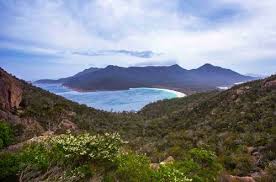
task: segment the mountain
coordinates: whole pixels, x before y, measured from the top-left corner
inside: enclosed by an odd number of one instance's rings
[[[93,71],[85,71],[66,79],[50,81],[52,80],[40,80],[36,83],[53,83],[57,82],[61,83],[65,86],[78,90],[88,91],[103,90],[121,90],[139,87],[152,87],[169,88],[186,92],[190,92],[215,89],[218,86],[235,84],[237,82],[242,82],[255,79],[252,77],[245,76],[231,70],[211,65],[212,64],[206,64],[196,69],[190,70],[184,69],[178,65],[166,66],[129,67],[127,68],[110,65],[105,68],[99,69],[91,68]]]
[[[99,179],[109,181],[164,181],[174,181],[186,177],[195,181],[229,181],[244,181],[248,180],[271,181],[275,180],[276,158],[275,120],[276,100],[276,75],[263,79],[249,82],[234,86],[226,91],[213,91],[195,94],[182,98],[160,101],[148,105],[137,113],[114,113],[101,111],[78,104],[43,90],[12,76],[0,68],[0,102],[0,180],[15,181],[10,178],[22,179],[19,181],[55,181],[57,177],[63,181],[91,181]],[[105,133],[113,133],[118,132],[125,142],[121,149],[122,153],[117,156],[119,141],[116,136],[107,134],[101,137]],[[187,71],[175,65],[173,69],[180,72]],[[111,65],[109,69],[113,70],[122,69]],[[109,157],[115,157],[111,160],[106,160],[106,152]],[[154,72],[156,67],[146,67]],[[91,150],[97,152],[86,155]],[[10,138],[11,132],[14,136],[12,140]],[[164,72],[170,69],[165,67]]]
[[[49,79],[42,79],[35,82],[37,83],[52,84],[56,84],[61,83],[59,84],[65,83],[71,80],[71,79],[75,79],[85,75],[88,74],[89,74],[98,70],[99,70],[99,68],[95,68],[91,67],[92,68],[86,69],[78,73],[73,76],[65,78],[55,79],[57,80]]]
[[[197,80],[198,83],[201,84],[207,83],[213,86],[230,85],[239,82],[247,81],[253,78],[251,77],[245,76],[233,71],[229,69],[222,68],[217,66],[214,66],[210,64],[204,64],[204,65],[196,69],[194,69],[190,71],[192,75],[193,79]]]

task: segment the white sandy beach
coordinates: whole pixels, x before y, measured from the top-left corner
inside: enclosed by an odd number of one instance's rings
[[[173,90],[167,89],[154,88],[154,89],[166,91],[174,94],[178,97],[184,97],[187,95],[185,94],[184,93]]]
[[[145,88],[147,87],[143,88],[143,89],[147,89],[158,90],[169,92],[175,94],[177,98],[178,97],[179,98],[184,97],[187,95],[185,94],[184,93],[173,90],[168,89],[156,88]],[[134,88],[129,88],[132,89],[136,89]]]

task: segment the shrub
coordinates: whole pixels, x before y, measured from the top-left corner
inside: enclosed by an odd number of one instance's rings
[[[176,168],[176,166],[172,165],[162,165],[158,171],[154,173],[154,181],[163,182],[188,182],[193,180],[189,178],[188,179],[184,172]]]
[[[65,172],[60,178],[60,180],[65,181],[80,181],[80,179],[84,179],[92,175],[91,170],[89,166],[90,165],[85,164],[83,165],[81,165],[74,168],[70,170],[65,171]]]
[[[50,143],[54,146],[56,150],[61,151],[65,158],[70,159],[74,159],[74,160],[78,159],[97,160],[104,160],[113,161],[117,155],[120,148],[123,142],[118,134],[109,134],[107,133],[103,135],[95,135],[93,136],[87,133],[76,135],[68,134],[64,134],[51,138]]]
[[[125,154],[122,154],[117,157],[114,168],[105,176],[104,181],[109,182],[113,181],[132,182],[148,181],[157,182],[183,182],[192,181],[192,179],[187,178],[185,174],[174,165],[163,165],[157,170],[151,169],[150,166],[150,161],[148,157],[144,155],[141,155],[133,153],[129,153]]]
[[[0,155],[0,180],[8,176],[14,175],[21,169],[20,165],[21,161],[20,156],[18,154],[10,153],[3,153],[1,154]]]
[[[55,175],[55,177],[65,181],[77,181],[88,177],[92,175],[92,170],[89,166],[93,164],[101,166],[107,162],[111,163],[115,161],[119,152],[122,142],[119,135],[117,134],[91,135],[87,133],[75,135],[69,133],[51,137],[35,142],[26,146],[14,156],[10,156],[6,159],[4,164],[1,164],[0,168],[9,168],[14,173],[7,172],[7,174],[0,174],[4,176],[15,173],[28,167],[28,171],[38,171],[42,174],[50,168],[60,168],[63,172]],[[51,181],[53,179],[46,179]],[[31,178],[26,180],[32,180]],[[21,166],[17,168],[16,166]]]
[[[198,181],[203,182],[207,181],[211,182],[212,181],[216,181],[218,175],[222,169],[222,167],[219,162],[216,155],[212,152],[204,149],[197,148],[193,148],[187,153],[187,157],[183,160],[182,161],[176,162],[177,170],[178,169],[182,172],[189,178],[190,178],[194,181]]]
[[[13,133],[11,127],[6,123],[0,120],[0,149],[2,149],[4,147],[8,146],[13,140]]]
[[[34,143],[36,144],[31,144],[25,147],[19,154],[22,164],[25,167],[30,166],[35,169],[44,169],[48,167],[55,157],[54,158],[55,154],[51,151],[52,150],[45,147],[45,143]]]
[[[132,153],[128,153],[130,154],[122,154],[118,156],[115,162],[116,167],[115,172],[113,172],[109,174],[105,177],[105,181],[118,181],[116,180],[123,181],[134,182],[147,181],[151,181],[151,179],[153,172],[150,168],[150,159],[143,155],[139,155]]]

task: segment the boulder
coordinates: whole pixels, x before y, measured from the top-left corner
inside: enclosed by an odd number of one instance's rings
[[[62,120],[62,121],[59,125],[58,127],[61,129],[68,130],[76,130],[77,129],[77,125],[71,121],[67,119],[66,119]]]
[[[272,80],[268,81],[265,81],[264,86],[266,88],[274,88],[275,90],[276,86],[276,80]]]
[[[175,161],[174,158],[172,156],[170,156],[159,164],[164,165],[171,164]]]

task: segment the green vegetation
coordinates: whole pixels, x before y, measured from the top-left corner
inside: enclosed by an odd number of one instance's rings
[[[10,176],[14,176],[22,169],[20,165],[21,165],[21,160],[23,160],[20,155],[13,153],[12,153],[5,152],[0,154],[0,180]]]
[[[110,182],[118,180],[121,181],[137,182],[142,181],[151,181],[153,173],[153,172],[150,168],[150,160],[146,156],[134,154],[135,153],[129,153],[125,154],[122,154],[118,156],[115,162],[113,170],[108,173],[105,178],[104,181],[110,181]]]
[[[2,153],[0,157],[2,159],[0,163],[1,176],[9,176],[23,171],[25,177],[31,174],[45,175],[47,179],[51,179],[51,174],[66,179],[77,176],[76,180],[98,177],[105,181],[126,181],[126,179],[145,181],[170,181],[170,176],[179,181],[183,180],[204,181],[215,181],[220,174],[225,173],[235,175],[245,176],[262,171],[266,171],[266,176],[262,177],[264,180],[275,179],[275,165],[276,153],[275,149],[276,141],[275,123],[276,109],[276,88],[267,83],[276,80],[276,75],[267,79],[255,81],[236,86],[223,92],[216,91],[196,94],[183,98],[161,101],[148,105],[138,113],[112,113],[97,110],[80,105],[24,83],[24,93],[21,107],[15,114],[21,118],[33,118],[45,131],[50,130],[60,135],[39,144],[28,146],[18,153],[10,154]],[[150,168],[150,163],[159,163],[168,157],[172,156],[176,161],[172,164],[161,166],[156,170]],[[66,129],[61,125],[64,120],[74,122],[77,126],[76,133],[66,134]],[[105,133],[120,133],[121,139],[105,136]],[[32,138],[38,130],[34,129],[29,134],[27,138]],[[100,143],[90,145],[92,140],[95,136]],[[14,126],[24,132],[27,126],[20,127]],[[110,150],[106,148],[106,143],[112,144]],[[91,134],[79,134],[85,131]],[[122,141],[129,141],[124,145]],[[51,171],[46,176],[47,171]]]
[[[117,134],[92,135],[87,133],[79,134],[73,134],[72,133],[48,137],[41,137],[28,144],[19,151],[15,153],[2,153],[0,156],[3,159],[0,163],[0,179],[20,172],[21,181],[41,181],[45,180],[52,181],[85,181],[91,178],[96,177],[102,178],[105,181],[123,181],[130,182],[149,181],[158,182],[160,181],[169,182],[204,181],[215,181],[217,176],[221,169],[216,157],[212,152],[201,149],[192,149],[186,159],[180,161],[176,163],[164,164],[160,164],[160,169],[154,169],[150,168],[150,159],[144,155],[136,154],[132,152],[123,152],[123,142]]]
[[[0,120],[0,149],[1,149],[8,146],[8,145],[12,143],[14,137],[13,134],[12,130],[9,124],[5,123],[5,122]]]
[[[43,138],[39,138],[31,144],[26,145],[23,149],[16,153],[11,154],[5,153],[1,154],[1,164],[0,166],[1,172],[0,178],[2,178],[13,174],[16,172],[20,172],[21,176],[24,181],[29,181],[36,177],[35,175],[40,174],[39,178],[35,180],[41,181],[46,179],[51,181],[60,180],[65,181],[68,179],[75,181],[89,177],[94,171],[90,170],[91,165],[97,164],[97,166],[108,165],[114,161],[118,154],[119,149],[122,144],[120,137],[116,134],[95,135],[93,136],[86,133],[77,135],[69,134],[64,134],[56,136]],[[50,175],[44,175],[51,170],[53,171],[48,174]]]

